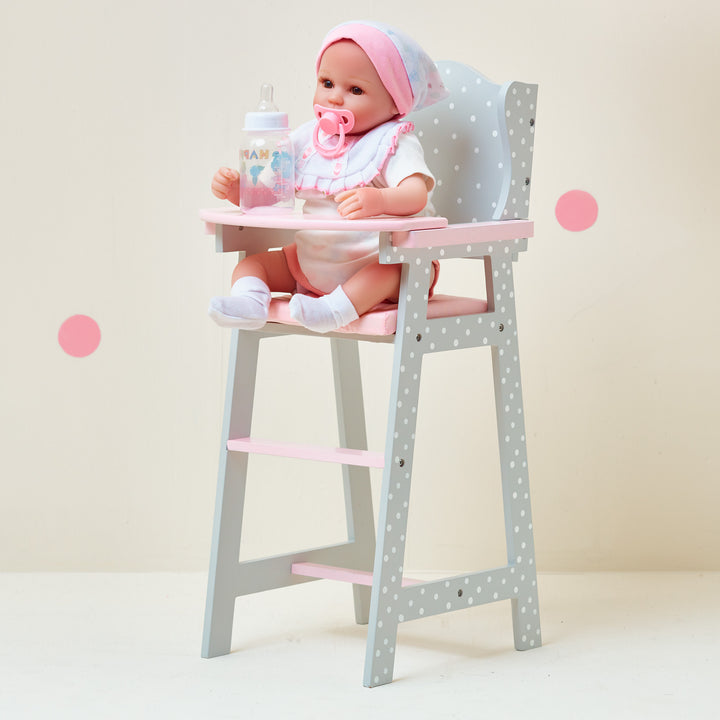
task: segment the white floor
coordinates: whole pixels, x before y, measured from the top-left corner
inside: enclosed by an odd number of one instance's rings
[[[720,574],[547,574],[540,577],[540,604],[544,646],[521,654],[513,649],[509,603],[479,607],[401,625],[393,684],[373,689],[362,688],[365,628],[354,625],[350,587],[323,580],[238,600],[232,654],[210,660],[199,658],[206,578],[200,574],[0,574],[0,718],[136,719],[295,718],[344,720],[348,718],[565,718],[574,719],[671,718],[678,720],[719,717],[720,635]]]

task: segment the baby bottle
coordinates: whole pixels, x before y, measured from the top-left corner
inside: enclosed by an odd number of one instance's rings
[[[291,211],[295,205],[294,186],[294,169],[295,163],[293,146],[289,136],[288,117],[286,113],[279,112],[273,101],[273,85],[263,84],[261,90],[261,98],[257,111],[246,113],[240,157],[240,206],[246,212],[284,212]]]

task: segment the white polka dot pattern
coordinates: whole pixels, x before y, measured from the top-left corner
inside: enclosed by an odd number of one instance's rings
[[[512,266],[518,252],[528,247],[525,238],[480,243],[472,235],[469,244],[448,244],[436,247],[404,247],[383,233],[380,245],[380,263],[403,265],[403,270],[391,402],[371,603],[365,685],[375,686],[392,680],[398,623],[495,601],[511,600],[515,647],[521,650],[540,646],[541,639],[526,450]],[[487,345],[492,353],[508,560],[507,566],[418,585],[402,586],[403,566],[422,361],[424,354]],[[439,66],[452,96],[440,107],[435,106],[413,116],[430,165],[439,184],[432,202],[453,223],[527,218],[537,86],[518,84],[495,85],[466,66],[445,62]],[[427,320],[427,303],[432,259],[483,257],[485,265],[488,311],[482,314]]]
[[[437,183],[433,196],[433,203],[438,213],[454,223],[475,222],[502,219],[527,219],[529,210],[529,187],[531,177],[537,86],[518,83],[496,84],[461,63],[444,62],[438,64],[444,82],[452,94],[447,100],[410,115],[424,149],[427,163],[435,175]]]
[[[381,263],[404,263],[406,273],[401,290],[405,305],[398,318],[394,378],[382,494],[388,498],[384,514],[382,508],[378,526],[386,531],[378,536],[375,567],[381,569],[373,588],[370,618],[377,617],[376,625],[369,628],[372,648],[366,660],[366,685],[389,683],[392,673],[398,623],[499,600],[511,600],[516,649],[528,649],[541,645],[522,397],[512,267],[514,255],[528,246],[525,239],[419,249],[392,246],[388,236],[381,237]],[[424,354],[480,346],[492,348],[508,558],[508,566],[409,587],[401,587],[422,359]],[[484,257],[489,309],[483,314],[427,320],[426,308],[431,258]]]
[[[537,86],[515,82],[511,84],[505,97],[505,121],[512,171],[506,199],[498,203],[504,208],[500,219],[527,219],[529,210],[529,200],[534,142],[535,120],[537,97]]]

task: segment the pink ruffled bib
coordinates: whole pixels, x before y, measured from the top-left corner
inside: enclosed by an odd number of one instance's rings
[[[296,191],[309,190],[316,190],[328,195],[334,195],[345,190],[368,185],[381,173],[389,157],[395,153],[400,135],[414,131],[414,125],[410,122],[392,120],[382,124],[362,135],[349,137],[346,151],[338,158],[326,158],[316,151],[313,145],[313,134],[318,120],[312,120],[297,128],[291,135],[294,145],[296,161]]]

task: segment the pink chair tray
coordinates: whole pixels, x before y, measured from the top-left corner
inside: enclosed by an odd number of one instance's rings
[[[396,332],[397,324],[397,304],[381,303],[357,320],[338,330],[337,332],[366,335],[392,335]],[[445,295],[435,295],[428,303],[428,319],[487,313],[488,305],[485,300]],[[289,316],[289,303],[290,295],[273,298],[270,307],[268,321],[290,325],[299,325]]]
[[[384,216],[352,220],[293,212],[279,213],[246,213],[236,208],[217,208],[213,209],[201,209],[200,216],[208,227],[208,231],[214,232],[213,225],[218,225],[281,230],[320,229],[345,231],[349,229],[356,230],[399,232],[427,229],[440,229],[448,226],[448,221],[445,217],[403,216]]]

